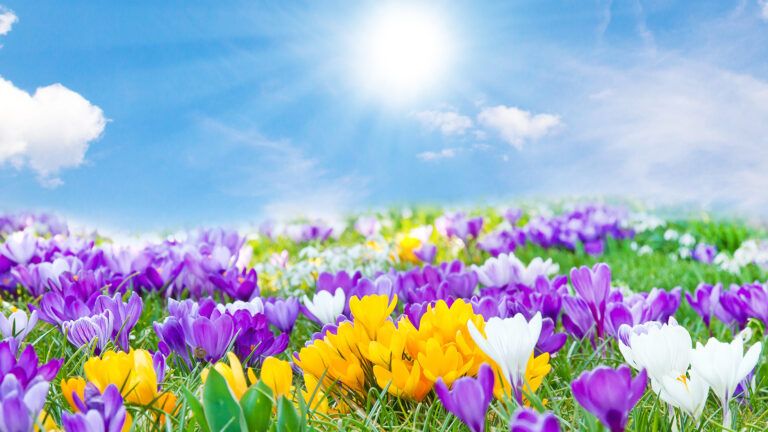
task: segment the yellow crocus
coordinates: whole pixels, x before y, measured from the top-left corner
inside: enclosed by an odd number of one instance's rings
[[[398,256],[401,261],[413,263],[418,263],[420,262],[419,258],[415,255],[415,251],[422,246],[422,241],[416,237],[411,235],[405,235],[398,238],[396,246],[396,251]]]
[[[111,351],[104,352],[101,357],[92,357],[84,363],[85,380],[93,383],[102,393],[108,385],[113,384],[119,388],[125,402],[144,406],[151,405],[156,408],[171,413],[176,404],[176,398],[171,392],[159,393],[158,388],[157,376],[152,363],[152,357],[148,351],[142,349],[132,350],[128,353]],[[68,386],[79,385],[70,382]]]
[[[260,376],[267,386],[272,390],[273,394],[276,399],[282,396],[290,396],[292,387],[293,373],[289,362],[273,357],[268,357],[264,360]]]
[[[237,356],[233,352],[228,352],[227,357],[229,365],[223,362],[218,362],[212,367],[223,376],[235,396],[238,401],[247,390],[250,384],[255,384],[257,380],[251,368],[245,370]],[[209,373],[209,369],[205,368],[201,373],[201,380],[205,383]],[[246,374],[248,378],[248,383],[246,380]]]
[[[397,305],[397,295],[394,295],[392,299],[385,295],[369,295],[362,298],[356,296],[352,296],[349,303],[350,310],[356,325],[360,325],[365,329],[367,334],[370,339],[375,339],[377,331],[390,316]]]

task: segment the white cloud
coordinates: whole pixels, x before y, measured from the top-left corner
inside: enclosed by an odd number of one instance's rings
[[[57,176],[61,169],[77,167],[82,164],[90,142],[99,137],[105,128],[106,120],[100,108],[92,104],[80,95],[59,84],[55,84],[38,88],[33,95],[16,87],[10,82],[0,77],[0,164],[9,163],[19,169],[27,167],[37,173],[39,181],[46,186],[54,187],[60,185],[61,181]]]
[[[11,31],[13,24],[17,22],[18,18],[12,11],[4,9],[1,5],[0,7],[0,36],[5,35]]]
[[[500,105],[494,107],[484,108],[478,115],[478,122],[485,127],[496,131],[501,137],[504,140],[515,147],[521,149],[526,141],[535,140],[540,138],[552,132],[561,124],[559,116],[550,114],[536,114],[514,107]]]
[[[468,117],[452,111],[422,111],[414,114],[414,117],[420,121],[422,125],[430,130],[438,130],[445,135],[462,135],[473,126],[472,120]]]
[[[761,18],[764,20],[768,21],[768,0],[758,0],[758,5],[760,8]]]
[[[572,160],[573,172],[566,174],[570,183],[584,181],[574,187],[624,195],[634,194],[649,198],[673,201],[694,201],[720,207],[740,208],[744,210],[768,210],[768,124],[768,82],[747,74],[733,72],[715,66],[678,59],[672,59],[635,69],[613,69],[593,70],[588,79],[599,87],[608,86],[612,92],[599,99],[574,101],[577,108],[573,117],[569,117],[574,136],[581,142],[578,146],[581,156]]]
[[[457,149],[450,148],[446,148],[437,152],[429,151],[422,152],[417,155],[418,158],[424,161],[432,161],[442,159],[447,159],[455,157],[458,153]]]

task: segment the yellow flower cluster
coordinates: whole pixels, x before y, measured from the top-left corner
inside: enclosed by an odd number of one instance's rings
[[[432,390],[437,379],[441,378],[449,385],[462,376],[475,375],[482,363],[490,363],[498,371],[498,367],[476,346],[467,329],[467,322],[471,320],[481,330],[485,324],[482,316],[475,314],[471,305],[459,299],[449,307],[444,301],[439,301],[424,313],[417,327],[405,316],[396,323],[389,319],[398,299],[391,299],[384,295],[350,299],[350,305],[353,319],[339,325],[335,334],[329,333],[300,350],[295,363],[303,370],[308,392],[319,384],[324,399],[332,388],[339,397],[335,399],[338,410],[345,408],[342,399],[355,394],[364,394],[374,385],[398,397],[420,401]],[[548,354],[532,358],[525,376],[531,391],[535,391],[550,368]],[[496,396],[500,397],[511,392],[509,383],[497,381]]]

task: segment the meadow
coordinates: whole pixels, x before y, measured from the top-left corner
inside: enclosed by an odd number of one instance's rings
[[[305,220],[263,223],[250,229],[207,228],[153,236],[114,239],[93,231],[71,229],[64,220],[45,214],[0,215],[0,332],[0,430],[129,431],[328,431],[335,430],[408,431],[600,431],[759,431],[768,429],[768,366],[763,346],[768,313],[768,233],[763,226],[700,214],[669,218],[622,204],[566,203],[466,209],[409,208],[355,215],[339,221]]]

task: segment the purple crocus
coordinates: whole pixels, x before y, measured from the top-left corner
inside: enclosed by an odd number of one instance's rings
[[[556,417],[551,412],[539,414],[529,408],[520,408],[513,416],[510,423],[510,432],[560,432],[560,427]]]
[[[0,430],[7,432],[26,432],[34,430],[35,422],[44,406],[50,382],[38,376],[25,387],[15,374],[3,374],[0,383]]]
[[[457,417],[473,432],[483,432],[485,428],[485,420],[487,411],[493,397],[494,377],[492,368],[484,363],[479,369],[477,378],[463,377],[455,380],[450,391],[441,377],[435,382],[435,391],[445,409]]]
[[[21,265],[26,265],[32,260],[36,253],[38,241],[36,235],[32,232],[28,230],[14,232],[8,236],[0,247],[0,254],[6,257],[14,263]]]
[[[63,363],[63,359],[53,359],[42,365],[39,364],[39,360],[35,351],[31,344],[26,347],[18,357],[16,356],[15,341],[5,341],[0,343],[0,377],[4,377],[8,375],[14,375],[18,380],[23,388],[26,389],[39,377],[46,381],[50,382],[57,374]]]
[[[717,255],[717,249],[714,245],[703,243],[698,243],[692,252],[692,258],[697,261],[707,264],[713,263],[716,255]]]
[[[79,348],[95,341],[95,352],[97,355],[102,352],[111,339],[114,324],[113,313],[108,310],[104,312],[90,316],[82,317],[72,321],[67,321],[62,324],[62,330],[70,343]]]
[[[617,369],[601,366],[591,371],[585,371],[575,380],[571,384],[571,388],[576,401],[589,412],[595,416],[612,432],[623,432],[632,409],[643,395],[647,385],[647,373],[643,369],[633,380],[630,367],[626,365],[622,365]]]
[[[430,243],[424,243],[422,246],[414,251],[414,255],[421,261],[429,264],[433,263],[437,252],[437,247]]]
[[[749,318],[758,319],[768,326],[768,286],[757,283],[739,286],[734,285],[727,291],[723,293],[720,300],[722,306],[734,319],[740,327],[744,327]]]
[[[122,396],[117,386],[110,384],[101,394],[95,385],[89,382],[86,386],[84,392],[84,400],[81,400],[79,395],[73,392],[73,401],[79,412],[75,413],[62,413],[62,426],[65,432],[120,432],[126,420],[127,415]]]
[[[274,326],[282,332],[290,333],[292,330],[298,316],[299,310],[299,303],[296,298],[292,297],[286,299],[272,298],[268,299],[264,304],[264,311],[269,323]]]
[[[596,335],[601,340],[605,333],[604,326],[608,298],[611,284],[611,270],[606,264],[598,263],[591,269],[585,266],[572,269],[570,274],[571,282],[580,301],[567,301],[574,297],[568,297],[564,299],[565,314],[563,318],[563,324],[567,327],[578,327],[585,335],[591,326],[584,318],[584,306],[588,309],[590,316],[595,327]]]
[[[707,327],[710,327],[712,318],[716,317],[727,324],[731,324],[734,320],[733,316],[722,307],[721,302],[721,296],[723,289],[721,284],[712,285],[702,283],[697,286],[693,293],[687,292],[685,294],[686,299],[689,304],[702,319]]]
[[[93,310],[97,313],[111,312],[113,317],[113,327],[111,337],[117,346],[122,350],[127,352],[130,350],[129,339],[129,335],[139,320],[143,307],[143,302],[140,296],[136,293],[132,293],[128,301],[123,302],[119,293],[116,293],[113,297],[103,296],[99,296],[96,300]]]

